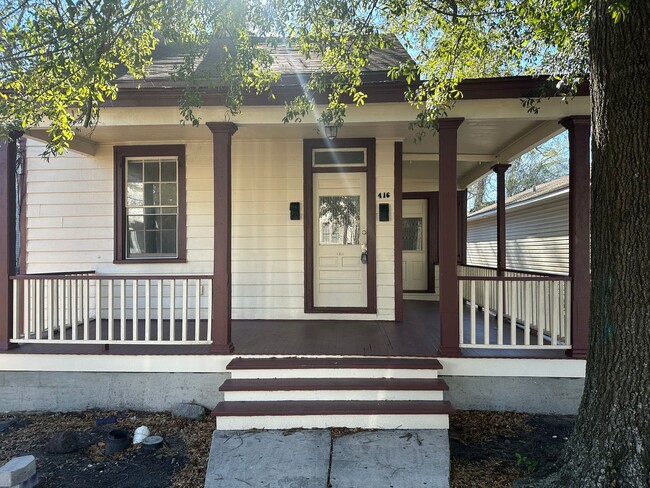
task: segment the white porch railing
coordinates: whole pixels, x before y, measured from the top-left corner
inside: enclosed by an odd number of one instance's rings
[[[212,276],[130,276],[96,275],[91,272],[80,273],[23,275],[13,277],[13,307],[14,329],[12,342],[21,343],[123,344],[207,344],[211,342],[212,308]]]
[[[459,266],[459,321],[460,347],[469,348],[548,349],[571,349],[571,277],[555,276],[515,271],[506,271],[504,276],[497,276],[496,269],[468,266]]]

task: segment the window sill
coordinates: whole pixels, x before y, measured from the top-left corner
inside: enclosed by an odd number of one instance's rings
[[[150,264],[157,263],[155,264],[168,263],[187,263],[187,258],[144,258],[140,259],[134,258],[136,259],[114,259],[113,262],[115,264]]]

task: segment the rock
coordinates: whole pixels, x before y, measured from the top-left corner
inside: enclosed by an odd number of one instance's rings
[[[180,417],[195,420],[202,418],[206,414],[206,410],[203,406],[192,403],[177,403],[172,406],[171,412],[174,417]]]
[[[29,480],[36,475],[36,465],[34,456],[29,455],[27,456],[15,457],[1,467],[0,468],[0,487],[5,488],[17,486],[21,486],[25,482]]]
[[[79,437],[77,433],[72,431],[66,431],[64,432],[60,432],[54,435],[47,445],[47,451],[50,453],[60,454],[73,452],[77,450],[79,446]]]
[[[16,422],[16,418],[9,418],[9,419],[2,421],[0,421],[0,433],[8,429]]]

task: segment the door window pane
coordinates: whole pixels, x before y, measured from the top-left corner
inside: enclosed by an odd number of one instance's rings
[[[360,196],[319,196],[319,221],[320,237],[319,241],[321,245],[358,245],[360,241]]]
[[[422,234],[423,230],[423,221],[421,217],[411,218],[403,218],[403,251],[423,251],[423,238]]]

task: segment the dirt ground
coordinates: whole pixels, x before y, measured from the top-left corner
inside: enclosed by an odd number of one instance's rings
[[[510,487],[514,480],[527,476],[533,476],[541,471],[552,470],[573,428],[575,416],[543,415],[469,411],[457,413],[451,416],[449,433],[451,461],[451,488],[487,488]]]
[[[135,412],[91,412],[69,414],[19,415],[0,415],[0,421],[13,419],[12,425],[0,433],[0,466],[15,456],[31,454],[37,458],[37,470],[40,481],[39,487],[46,488],[112,487],[117,488],[194,488],[203,486],[212,433],[215,425],[214,420],[208,417],[197,421],[174,418],[168,413],[158,414]],[[151,451],[132,445],[126,450],[107,457],[104,453],[106,434],[116,428],[133,430],[142,425],[148,426],[151,434],[164,436],[164,446],[159,450]],[[47,453],[47,443],[55,433],[69,430],[77,432],[79,436],[79,450],[64,455]],[[117,423],[96,426],[96,420],[117,416]]]
[[[36,457],[41,488],[111,487],[116,488],[195,488],[203,486],[214,422],[210,417],[195,421],[174,418],[168,413],[157,414],[137,412],[109,412],[92,411],[72,414],[12,415],[0,415],[0,466],[15,456],[32,454]],[[450,439],[451,463],[451,488],[509,487],[515,479],[552,467],[573,427],[574,417],[472,411],[455,413],[451,418]],[[162,435],[166,443],[159,451],[149,451],[132,445],[126,450],[107,457],[104,453],[106,433],[117,428],[133,430],[142,425],[148,426],[152,435]],[[47,443],[55,433],[69,430],[79,434],[79,450],[68,454],[52,454],[47,452]],[[116,416],[117,423],[96,426],[96,420]],[[11,425],[1,430],[2,422],[12,418]],[[342,429],[333,429],[333,435],[345,435]]]

